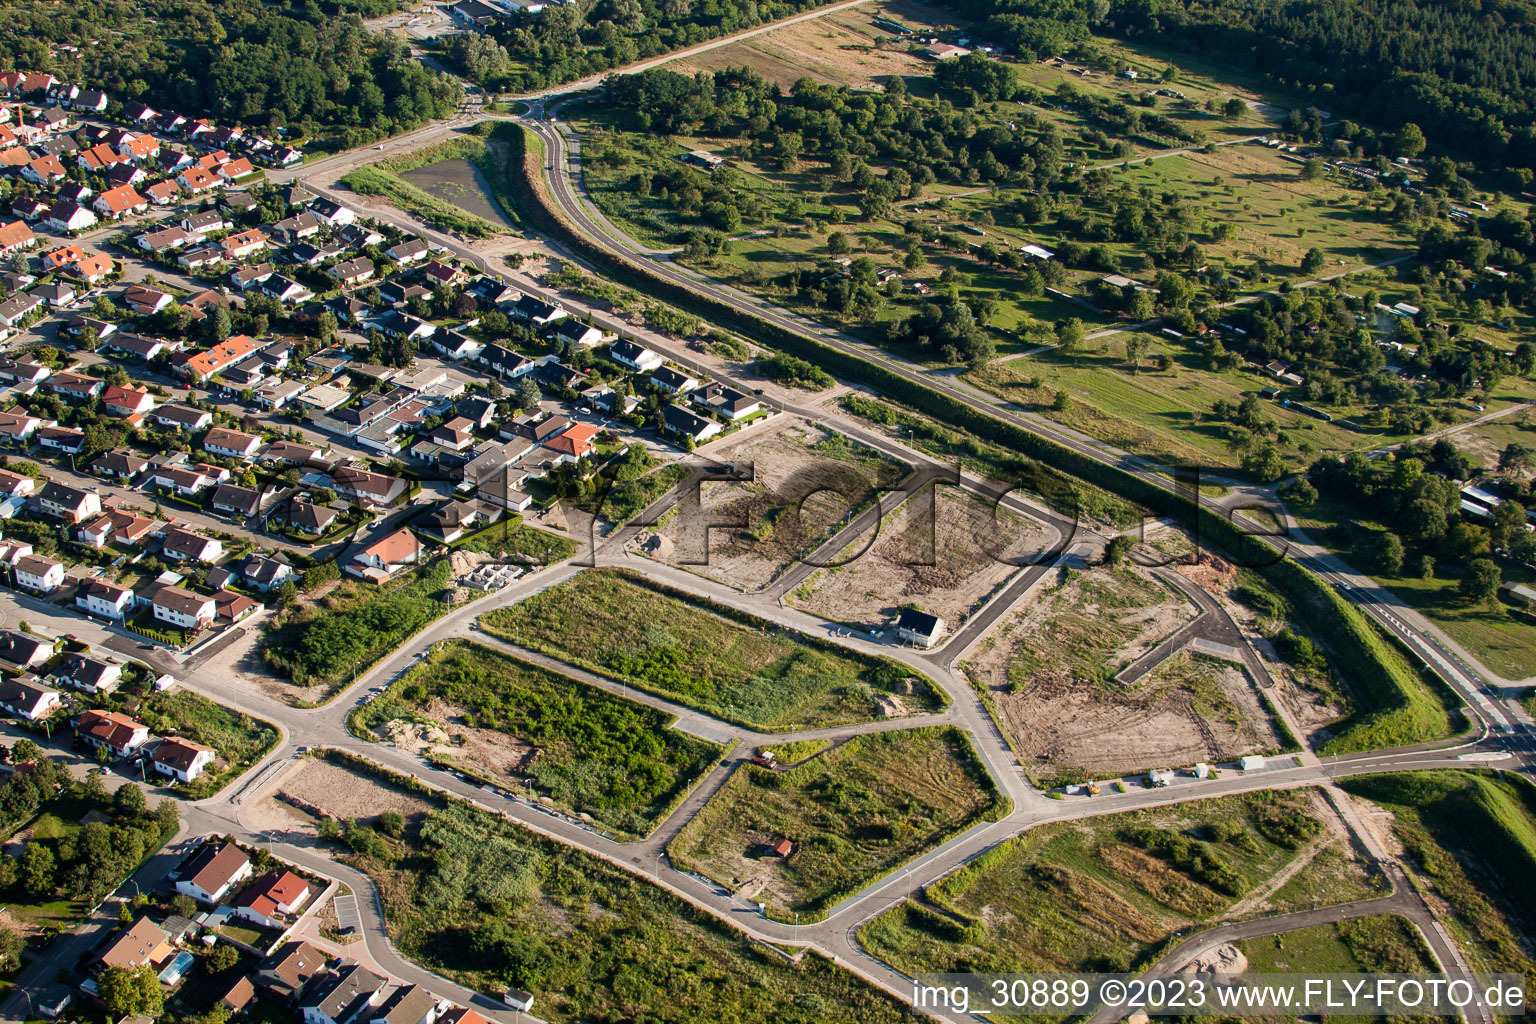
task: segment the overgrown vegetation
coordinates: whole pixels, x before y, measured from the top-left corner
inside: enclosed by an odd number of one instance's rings
[[[372,730],[391,720],[456,716],[468,730],[491,730],[515,739],[521,747],[495,750],[510,763],[487,766],[492,773],[527,780],[533,790],[573,812],[589,814],[599,822],[632,835],[645,835],[720,753],[717,746],[672,729],[668,715],[490,649],[463,641],[448,641],[402,677],[382,695],[354,712],[354,727]]]
[[[942,700],[928,681],[899,663],[839,648],[654,583],[630,571],[598,569],[583,572],[507,608],[494,611],[480,619],[485,630],[510,641],[731,720],[770,730],[865,720],[876,716],[880,694],[913,691],[911,698],[931,708]]]

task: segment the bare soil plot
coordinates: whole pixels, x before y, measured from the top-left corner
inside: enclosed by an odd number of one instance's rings
[[[762,590],[795,561],[820,545],[845,519],[878,498],[878,488],[894,486],[909,470],[867,447],[797,418],[775,431],[754,433],[733,444],[710,449],[713,460],[753,466],[755,476],[751,482],[707,481],[698,489],[697,506],[686,501],[653,532],[637,538],[637,545],[648,554],[748,592]],[[707,527],[712,523],[735,523],[741,527]]]
[[[1007,615],[963,666],[1036,784],[1049,784],[1207,760],[1246,748],[1274,746],[1265,715],[1249,691],[1245,675],[1236,668],[1179,655],[1129,688],[1115,681],[1114,675],[1195,618],[1196,608],[1144,568],[1130,566],[1065,573]]]
[[[999,806],[1000,799],[962,733],[949,727],[867,735],[846,743],[786,773],[745,764],[668,846],[673,861],[704,874],[751,901],[764,903],[775,917],[809,919],[823,916],[831,906],[888,870],[934,846]],[[793,845],[787,856],[773,849],[781,840]]]
[[[912,497],[885,519],[873,541],[861,537],[845,554],[847,564],[820,570],[792,593],[791,603],[823,618],[865,628],[880,628],[908,604],[943,618],[949,630],[961,625],[1019,570],[1010,560],[1037,551],[1053,534],[1041,524],[954,486],[930,486]]]
[[[350,818],[366,824],[374,821],[385,811],[398,811],[411,821],[420,820],[433,809],[429,802],[340,765],[316,757],[304,757],[285,769],[263,797],[245,810],[246,823],[255,830],[295,831],[313,836],[317,834],[315,811],[343,821]]]

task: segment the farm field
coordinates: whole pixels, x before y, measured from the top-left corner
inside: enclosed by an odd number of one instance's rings
[[[788,596],[793,604],[822,618],[866,629],[882,629],[908,604],[942,618],[950,631],[959,627],[1017,572],[1017,566],[1006,559],[1026,558],[1040,551],[1056,534],[1037,521],[999,507],[977,495],[955,487],[932,485],[903,503],[899,509],[885,517],[876,536],[857,539],[838,558],[848,563],[821,569]]]
[[[712,461],[753,467],[752,481],[707,480],[699,487],[697,508],[687,502],[639,542],[642,551],[665,562],[685,568],[747,592],[760,591],[801,558],[809,554],[842,525],[845,516],[857,513],[879,498],[879,488],[896,486],[909,469],[857,442],[796,419],[775,430],[761,430],[709,450]],[[740,523],[740,528],[704,525]]]
[[[299,789],[311,810],[301,810],[266,798],[255,810],[271,817],[273,826],[314,835],[320,824],[313,811],[336,819],[357,816],[348,845],[334,844],[330,854],[366,872],[378,886],[391,941],[400,954],[465,986],[494,995],[513,985],[535,993],[541,1018],[560,1024],[625,1017],[641,1005],[656,1024],[675,1024],[706,1019],[775,1024],[816,1024],[834,1018],[889,1024],[908,1018],[901,1005],[813,952],[796,963],[758,947],[711,916],[608,863],[450,798],[402,790],[403,777],[375,774],[344,760],[317,762],[312,758],[301,771],[324,763],[322,775],[281,780],[280,789]],[[401,813],[406,822],[398,837],[386,835],[371,825],[386,808]],[[697,983],[673,985],[666,980],[685,975]]]
[[[1180,653],[1131,684],[1123,684],[1114,677],[1196,617],[1195,606],[1144,568],[1128,567],[1066,571],[1046,581],[997,624],[962,665],[1035,785],[1048,786],[1205,761],[1218,761],[1280,746],[1244,670]]]
[[[1037,827],[993,849],[927,890],[930,907],[910,901],[877,917],[859,932],[860,942],[875,955],[906,973],[957,971],[1125,971],[1146,965],[1173,933],[1215,920],[1288,867],[1325,826],[1307,790],[1245,794]]]
[[[932,709],[944,701],[928,681],[900,663],[847,650],[745,616],[727,615],[706,601],[650,583],[637,574],[620,570],[586,570],[517,604],[482,616],[480,625],[493,635],[697,708],[718,717],[765,729],[784,730],[868,720],[890,713]],[[574,621],[585,624],[578,632],[569,627]]]
[[[1531,887],[1520,881],[1536,861],[1536,794],[1522,778],[1503,779],[1486,772],[1436,771],[1420,773],[1390,773],[1349,778],[1340,784],[1352,795],[1379,805],[1389,815],[1379,832],[1388,834],[1402,861],[1445,910],[1441,917],[1474,971],[1530,974],[1536,964],[1523,937],[1530,936],[1536,913]]]
[[[630,835],[645,835],[705,771],[721,751],[716,745],[671,729],[670,716],[477,644],[449,640],[354,714],[354,726],[375,736],[384,736],[403,749],[463,766],[479,776]]]
[[[667,847],[672,863],[704,874],[748,901],[766,904],[770,916],[783,920],[822,919],[833,905],[890,870],[932,848],[984,817],[997,818],[1007,800],[998,794],[963,733],[950,727],[866,734],[782,772],[745,763]],[[784,839],[794,844],[787,858],[774,853],[773,846]]]

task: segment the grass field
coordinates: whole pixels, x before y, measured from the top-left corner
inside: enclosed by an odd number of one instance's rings
[[[848,651],[745,616],[729,618],[700,599],[650,583],[631,571],[587,570],[513,606],[492,612],[480,619],[484,628],[497,636],[725,718],[759,728],[779,730],[860,721],[878,717],[880,696],[894,692],[923,708],[936,707],[942,700],[929,681],[896,662]]]
[[[1536,866],[1536,792],[1524,779],[1467,771],[1435,771],[1361,776],[1340,782],[1348,792],[1383,805],[1394,814],[1396,836],[1406,850],[1405,861],[1449,911],[1442,916],[1475,971],[1531,973],[1536,967],[1527,942],[1536,923],[1536,892],[1527,882]]]
[[[954,728],[932,728],[861,736],[788,773],[744,764],[667,847],[672,863],[706,875],[750,901],[764,903],[770,915],[783,920],[817,920],[835,904],[888,871],[930,849],[982,817],[998,817],[1005,803],[975,756],[966,735]],[[770,847],[785,838],[796,847],[786,859],[775,855]]]
[[[1436,970],[1435,961],[1411,923],[1394,915],[1379,915],[1288,932],[1281,935],[1244,940],[1236,944],[1248,958],[1250,971],[1261,973],[1405,973]]]
[[[485,138],[477,136],[460,136],[438,144],[388,158],[350,171],[341,180],[342,184],[360,194],[384,197],[397,207],[434,223],[444,230],[457,232],[471,238],[487,238],[508,232],[505,226],[473,212],[406,179],[402,175],[436,164],[463,160],[480,167],[493,182],[497,176]]]
[[[685,1024],[696,1021],[738,1021],[744,1024],[822,1024],[830,1019],[890,1024],[911,1018],[901,1004],[813,952],[794,964],[774,950],[754,944],[726,924],[609,863],[457,801],[430,796],[427,811],[413,814],[402,840],[386,839],[367,829],[365,853],[340,854],[377,882],[392,942],[404,956],[478,991],[495,995],[511,985],[534,993],[540,1017],[556,1024],[643,1019],[658,1024]],[[373,780],[381,792],[411,781]]]
[[[1211,919],[1282,869],[1323,826],[1311,813],[1304,791],[1257,793],[1041,826],[990,850],[927,892],[933,908],[910,902],[886,912],[861,929],[860,940],[869,951],[906,973],[957,971],[1122,971],[1148,964],[1174,933]]]
[[[352,723],[359,730],[375,730],[397,718],[446,724],[453,744],[448,756],[494,777],[518,781],[572,813],[589,815],[597,822],[632,835],[645,835],[720,754],[720,747],[669,728],[671,716],[473,643],[449,640],[390,686],[382,696],[358,709]],[[488,742],[487,733],[506,738],[507,743]]]

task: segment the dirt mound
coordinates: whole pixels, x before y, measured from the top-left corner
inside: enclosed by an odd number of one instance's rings
[[[417,722],[406,719],[395,719],[385,723],[382,728],[391,743],[405,751],[416,754],[446,753],[450,748],[451,738],[444,729],[436,725]]]
[[[450,565],[452,573],[457,577],[468,575],[480,565],[492,560],[492,556],[483,552],[455,551],[450,556]]]
[[[1200,551],[1197,564],[1181,564],[1176,567],[1178,572],[1212,594],[1223,594],[1236,582],[1237,569],[1230,563],[1205,551]]]
[[[670,559],[674,553],[675,545],[672,539],[657,533],[653,533],[643,539],[640,545],[641,550],[650,556],[662,559]]]
[[[1245,955],[1233,945],[1225,944],[1197,956],[1184,967],[1184,973],[1230,975],[1243,974],[1248,968],[1248,961]]]

